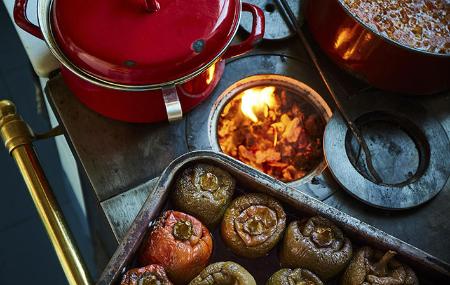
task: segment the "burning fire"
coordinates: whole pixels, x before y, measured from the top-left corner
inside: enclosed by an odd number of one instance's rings
[[[243,162],[272,176],[286,182],[297,180],[302,178],[315,168],[322,161],[322,138],[324,127],[323,123],[314,107],[309,102],[300,100],[298,96],[283,88],[271,86],[261,86],[248,89],[231,99],[221,112],[217,131],[219,144],[223,152],[242,161]]]
[[[269,116],[268,115],[268,110],[274,107],[275,103],[275,87],[271,86],[267,87],[246,89],[243,93],[241,101],[241,110],[244,115],[256,123],[258,122],[258,118],[254,111],[258,112],[256,113],[263,112],[265,117]]]

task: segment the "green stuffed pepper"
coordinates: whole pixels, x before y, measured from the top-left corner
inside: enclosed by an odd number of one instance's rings
[[[219,262],[210,265],[206,268],[195,278],[188,285],[256,285],[255,279],[253,277],[247,270],[238,264],[231,262]]]
[[[287,229],[284,237],[282,249],[280,255],[281,264],[285,267],[292,268],[302,268],[310,270],[325,281],[336,275],[340,272],[345,269],[352,256],[352,245],[348,238],[345,237],[340,229],[335,226],[332,222],[324,218],[316,216],[305,220],[292,222]]]
[[[252,258],[265,256],[275,246],[282,236],[286,223],[286,215],[279,202],[269,196],[262,194],[248,194],[239,197],[232,202],[230,206],[226,211],[222,222],[221,233],[223,239],[226,245],[236,254],[243,257]]]
[[[323,285],[323,283],[315,274],[310,271],[305,269],[298,268],[296,269],[282,269],[273,274],[267,282],[266,285]]]
[[[196,164],[185,169],[177,179],[173,196],[173,201],[176,207],[182,211],[187,213],[193,215],[209,227],[211,227],[219,223],[225,211],[232,199],[235,187],[235,180],[229,173],[215,166],[204,164]]]
[[[361,284],[368,285],[418,285],[419,283],[414,271],[409,267],[399,262],[393,258],[396,254],[394,251],[389,251],[384,254],[380,251],[373,250],[372,248],[364,247],[359,250],[356,253],[345,272],[343,276],[341,284],[344,285],[357,285]]]

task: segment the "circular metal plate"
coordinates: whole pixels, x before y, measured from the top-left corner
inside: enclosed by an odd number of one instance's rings
[[[278,8],[277,4],[275,0],[246,0],[246,2],[253,4],[259,7],[264,11],[265,17],[265,32],[264,39],[273,40],[282,40],[288,38],[294,34],[294,33],[289,27],[282,14],[280,12]],[[241,20],[241,26],[246,32],[250,33],[252,28],[252,17],[247,13],[243,13]],[[301,13],[300,9],[302,0],[288,0],[289,5],[293,11],[297,16],[298,19],[301,19]]]
[[[426,110],[420,105],[395,97],[385,97],[379,94],[369,94],[355,99],[347,108],[353,112],[351,117],[362,131],[372,155],[374,166],[383,179],[383,183],[377,184],[369,178],[362,159],[357,157],[359,152],[352,136],[340,114],[335,114],[326,128],[324,138],[324,150],[326,159],[331,172],[340,185],[352,195],[371,206],[384,209],[397,210],[412,208],[421,205],[436,196],[444,187],[450,175],[450,144],[446,133],[441,124],[435,119],[427,114]]]

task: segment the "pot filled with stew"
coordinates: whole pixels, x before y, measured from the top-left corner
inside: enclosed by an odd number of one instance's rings
[[[444,0],[378,0],[374,1],[364,0],[316,0],[308,2],[306,12],[308,27],[317,43],[330,58],[344,69],[374,86],[389,91],[417,95],[435,94],[450,89],[450,0]]]

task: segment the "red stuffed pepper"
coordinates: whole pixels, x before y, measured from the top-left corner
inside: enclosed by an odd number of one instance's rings
[[[166,274],[163,267],[159,265],[149,265],[145,267],[132,269],[125,273],[121,281],[121,285],[134,285],[153,284],[168,285],[172,285]]]
[[[139,262],[143,265],[150,264],[159,264],[163,266],[171,280],[176,284],[186,284],[202,271],[207,265],[212,252],[213,246],[212,238],[207,228],[199,221],[195,218],[182,212],[172,211],[166,211],[158,221],[154,228],[143,244],[142,251],[139,258]]]

